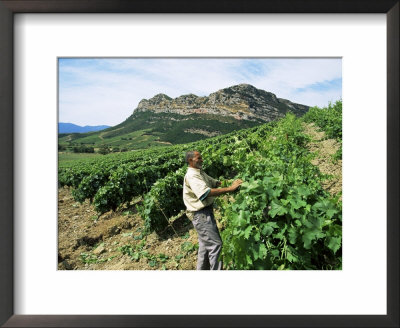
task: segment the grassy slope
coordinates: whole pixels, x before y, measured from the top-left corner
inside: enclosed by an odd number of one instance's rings
[[[60,152],[59,151],[58,156],[59,163],[74,162],[77,160],[80,160],[91,159],[103,156],[103,155],[95,153],[76,153],[64,152]]]
[[[225,134],[235,130],[252,127],[263,122],[254,122],[238,120],[228,117],[223,117],[212,115],[205,115],[195,114],[186,116],[182,116],[177,114],[164,113],[156,114],[148,112],[136,113],[120,124],[114,127],[99,132],[80,134],[62,135],[59,139],[59,144],[67,146],[71,144],[85,144],[96,148],[102,145],[107,145],[113,147],[125,147],[129,149],[138,149],[170,144],[178,144],[196,141],[208,138],[204,134],[184,132],[187,130],[198,129],[212,133]]]

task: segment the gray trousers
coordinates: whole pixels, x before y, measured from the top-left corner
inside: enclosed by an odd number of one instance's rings
[[[199,247],[198,252],[197,270],[222,270],[222,262],[217,260],[222,249],[222,241],[215,220],[212,206],[207,207],[194,213],[193,221],[192,222],[198,234]]]

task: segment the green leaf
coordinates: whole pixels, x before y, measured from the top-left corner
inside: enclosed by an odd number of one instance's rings
[[[277,226],[276,222],[269,222],[267,223],[262,225],[261,228],[261,232],[264,236],[268,236],[272,234],[274,230],[274,228],[278,228],[278,224]]]
[[[245,239],[248,239],[252,230],[253,226],[249,225],[251,226],[249,226],[245,229],[244,234]]]
[[[290,200],[290,204],[292,205],[294,209],[298,209],[302,207],[304,207],[308,204],[307,203],[299,198],[294,198]]]
[[[187,233],[184,235],[180,237],[183,239],[187,239],[191,236],[189,235],[191,234]]]
[[[249,213],[242,210],[241,210],[238,215],[236,225],[240,227],[241,227],[247,224],[247,218],[249,217]]]
[[[131,259],[133,260],[137,260],[135,261],[139,260],[140,256],[141,255],[137,252],[136,252],[132,254]]]
[[[179,254],[175,256],[175,260],[179,261],[178,262],[185,256],[183,254]]]
[[[318,216],[316,217],[312,217],[310,218],[310,222],[314,228],[320,229],[323,225],[324,221],[324,217],[322,216]]]
[[[246,185],[245,185],[248,192],[263,192],[264,190],[264,186],[258,181],[253,181]],[[243,184],[242,185],[243,187]]]
[[[327,218],[330,219],[336,214],[340,212],[335,208],[335,206],[333,202],[328,199],[323,199],[323,200],[318,202],[313,205],[313,209],[314,209],[321,212],[326,214]]]
[[[248,265],[252,265],[253,263],[252,259],[251,258],[247,253],[246,255],[246,260]]]
[[[272,190],[270,190],[272,191],[268,193],[270,197],[271,198],[275,198],[280,196],[283,190],[281,189],[283,188],[276,188]]]
[[[255,261],[258,260],[259,256],[259,247],[255,247],[257,246],[255,244],[251,244],[249,247],[249,249],[251,252],[253,256],[253,260]]]
[[[341,245],[341,237],[330,237],[332,238],[327,238],[328,243],[327,246],[330,249],[335,253],[340,249]]]
[[[273,218],[277,215],[281,216],[287,213],[288,213],[287,209],[281,205],[275,202],[276,201],[271,201],[271,208],[269,212],[270,216]]]
[[[266,258],[267,254],[267,249],[265,245],[266,244],[261,243],[259,247],[259,258],[264,259]]]
[[[302,241],[304,242],[304,246],[306,249],[310,249],[311,245],[313,240],[318,239],[325,237],[325,236],[326,235],[317,229],[312,229],[305,232],[302,237]]]
[[[300,186],[296,188],[296,191],[301,195],[305,197],[309,196],[311,193],[310,189],[304,186]]]
[[[268,236],[272,234],[274,230],[272,227],[266,224],[265,224],[262,229],[262,234],[266,236]]]
[[[280,230],[279,228],[278,233],[274,234],[273,235],[274,238],[282,240],[285,238],[285,234],[287,229],[287,225],[285,224],[280,224]]]
[[[295,244],[297,239],[298,234],[297,231],[294,227],[290,227],[288,230],[289,237],[289,241],[291,244]]]
[[[304,248],[309,249],[311,248],[311,244],[315,237],[315,234],[311,231],[306,231],[302,236],[302,240],[304,244]]]
[[[271,253],[275,258],[279,258],[279,250],[275,249],[273,249],[272,251],[271,249]]]
[[[155,267],[157,265],[157,261],[155,260],[150,260],[148,263],[150,267]]]
[[[288,199],[281,199],[281,203],[285,206],[289,204],[290,200]]]
[[[335,209],[328,209],[326,213],[327,217],[330,219],[337,213],[339,212]]]
[[[232,161],[230,157],[226,156],[224,156],[223,159],[223,165],[226,166],[230,166],[232,163]]]
[[[294,208],[290,208],[289,213],[290,217],[293,219],[299,219],[303,216],[302,215],[300,212],[296,212]]]
[[[286,257],[288,261],[292,263],[294,262],[298,262],[298,260],[297,256],[294,255],[290,249],[287,249],[286,253]]]

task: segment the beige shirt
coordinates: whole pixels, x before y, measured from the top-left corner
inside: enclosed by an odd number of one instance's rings
[[[198,211],[212,204],[215,198],[206,195],[211,191],[211,188],[216,188],[218,180],[214,179],[209,176],[203,171],[195,168],[189,167],[186,174],[184,178],[183,191],[183,197],[184,203],[187,209],[187,214],[188,218],[192,220],[193,216],[193,212]],[[202,198],[203,200],[199,199]]]

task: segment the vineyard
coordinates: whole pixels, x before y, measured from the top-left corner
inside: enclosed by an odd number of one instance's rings
[[[326,138],[335,139],[340,145],[342,141],[342,102],[338,102],[325,108],[312,108],[300,119],[289,113],[281,120],[192,143],[110,155],[80,161],[60,163],[58,175],[60,187],[69,187],[76,202],[89,202],[97,213],[98,219],[110,211],[120,211],[130,206],[133,199],[140,199],[135,206],[143,221],[143,234],[160,233],[172,226],[172,222],[183,217],[185,208],[182,199],[182,186],[187,167],[184,161],[185,152],[194,149],[202,153],[204,160],[203,169],[208,174],[222,181],[224,187],[240,177],[244,182],[238,191],[228,196],[219,197],[216,202],[223,243],[222,258],[225,269],[242,270],[254,269],[273,270],[323,270],[342,269],[342,222],[341,193],[331,194],[323,186],[323,182],[331,178],[311,162],[318,155],[307,148],[312,139],[304,131],[305,124],[310,124],[325,132]],[[341,147],[332,157],[332,161],[341,160]],[[128,255],[133,252],[132,248],[126,247],[121,251]]]

